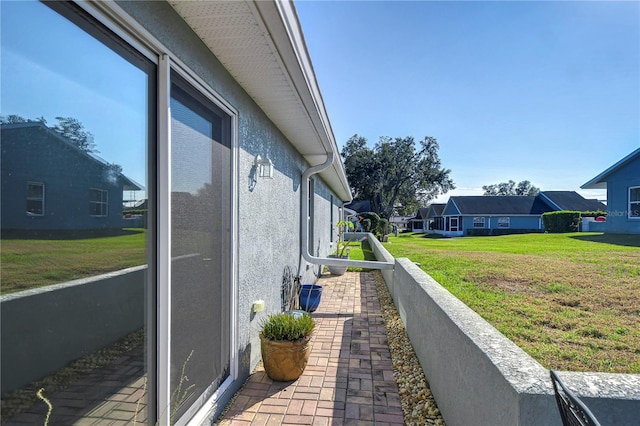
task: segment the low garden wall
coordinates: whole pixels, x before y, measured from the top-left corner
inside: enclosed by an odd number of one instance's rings
[[[540,364],[440,285],[411,261],[397,258],[391,277],[383,271],[383,275],[447,425],[502,425],[545,426],[561,424],[548,370]],[[640,375],[622,374],[559,372],[561,378],[587,405],[603,425],[640,425]],[[372,237],[370,243],[375,253],[380,252],[385,260],[390,254]]]
[[[94,352],[143,327],[144,323],[145,272],[147,266],[139,266],[115,272],[26,291],[0,296],[0,314],[1,330],[0,339],[2,371],[1,390],[3,394],[42,378],[65,366],[70,362]]]

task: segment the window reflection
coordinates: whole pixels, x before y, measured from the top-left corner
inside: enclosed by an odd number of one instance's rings
[[[35,1],[1,3],[1,159],[2,167],[0,312],[1,316],[2,420],[11,423],[44,421],[47,408],[35,395],[40,387],[53,405],[51,424],[70,424],[76,422],[146,421],[145,317],[147,246],[146,213],[147,151],[153,127],[154,66],[74,6],[56,2],[49,6]]]
[[[172,187],[171,202],[172,216],[171,337],[171,394],[183,395],[173,402],[171,416],[177,418],[184,415],[189,416],[190,410],[196,400],[209,398],[230,374],[230,305],[231,273],[230,269],[231,175],[231,118],[202,96],[176,75],[172,75],[171,100],[171,151]]]

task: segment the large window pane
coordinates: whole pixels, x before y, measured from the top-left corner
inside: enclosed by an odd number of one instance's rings
[[[230,219],[231,201],[230,197],[231,179],[230,118],[174,74],[171,92],[172,244],[171,305],[171,375],[172,419],[191,415],[190,409],[196,398],[208,398],[229,375],[230,367]]]
[[[2,126],[1,281],[2,421],[10,423],[44,423],[47,406],[35,396],[40,387],[53,406],[49,424],[111,424],[116,421],[145,422],[147,418],[145,344],[146,326],[147,274],[149,233],[145,227],[148,172],[147,150],[154,138],[155,66],[71,3],[61,2],[42,3],[33,1],[13,2],[1,1],[1,106]],[[130,206],[136,213],[125,214]]]

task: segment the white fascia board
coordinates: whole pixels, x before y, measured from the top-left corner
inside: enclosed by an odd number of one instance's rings
[[[612,173],[622,166],[636,157],[640,157],[640,147],[610,167],[595,177],[584,184],[579,188],[584,189],[607,189],[607,183],[605,179]]]
[[[352,200],[351,192],[335,138],[328,116],[308,51],[295,7],[292,1],[255,1],[253,4],[269,33],[286,71],[289,80],[305,107],[305,112],[313,124],[316,134],[304,141],[291,141],[296,145],[308,145],[307,151],[315,152],[314,145],[320,143],[325,152],[333,152],[335,160],[331,168],[320,173],[342,200],[347,202]],[[326,155],[306,155],[305,158],[312,167],[326,160]]]

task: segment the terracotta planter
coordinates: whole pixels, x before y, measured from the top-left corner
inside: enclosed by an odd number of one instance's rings
[[[274,381],[293,381],[300,377],[306,367],[310,353],[310,343],[311,336],[293,342],[287,341],[274,341],[266,339],[260,336],[261,342],[261,350],[264,368],[267,375]]]

